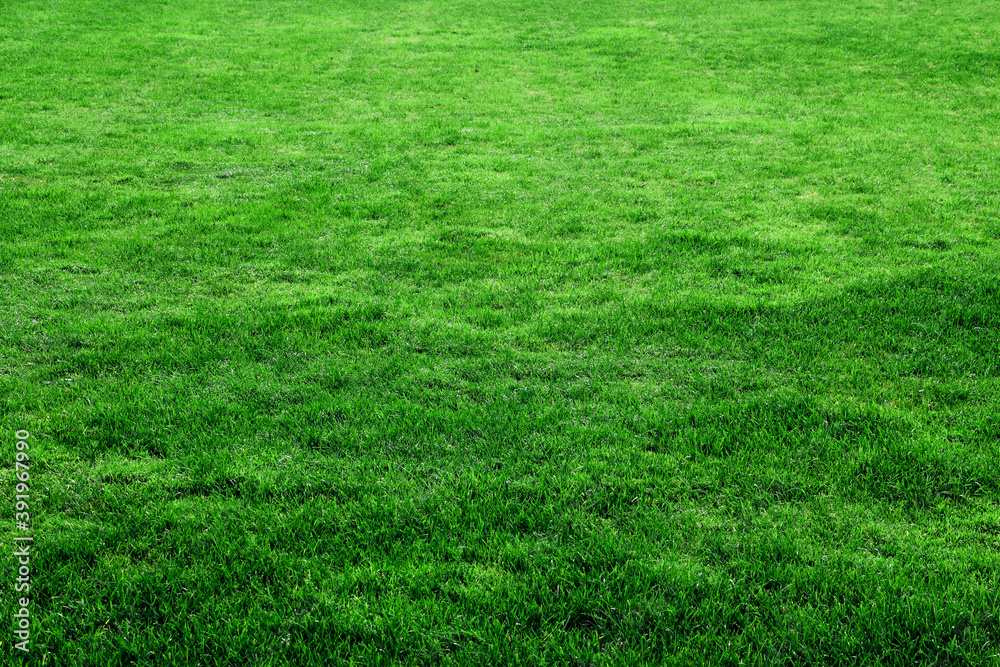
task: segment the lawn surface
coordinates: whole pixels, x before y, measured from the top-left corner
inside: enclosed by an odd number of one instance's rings
[[[15,431],[30,432],[31,650],[15,651],[12,631],[0,635],[1,664],[116,665],[998,665],[1000,648],[1000,4],[971,0],[929,2],[452,0],[428,2],[0,0],[0,418],[6,619],[14,613]]]

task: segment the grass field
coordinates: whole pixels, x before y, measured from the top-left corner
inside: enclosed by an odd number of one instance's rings
[[[0,439],[2,443],[5,618],[17,609],[15,537],[30,535],[30,651],[16,650],[15,625],[0,637],[1,664],[60,665],[1000,665],[1000,4],[979,1],[510,1],[0,0]],[[29,531],[15,525],[15,432],[27,441]]]

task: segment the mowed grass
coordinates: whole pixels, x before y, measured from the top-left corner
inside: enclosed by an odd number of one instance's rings
[[[1000,5],[970,0],[931,2],[602,2],[333,2],[326,1],[2,2],[0,22],[0,431],[5,471],[4,540],[14,544],[14,431],[31,431],[32,629],[30,654],[14,650],[12,632],[0,637],[4,664],[87,665],[946,665],[991,665],[1000,662],[1000,114]],[[7,598],[13,603],[14,556],[4,547]]]

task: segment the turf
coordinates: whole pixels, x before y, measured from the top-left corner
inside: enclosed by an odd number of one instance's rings
[[[1000,111],[1000,5],[972,0],[881,2],[798,0],[585,3],[572,0],[383,2],[17,0],[0,3],[0,417],[7,545],[14,536],[15,431],[30,431],[32,637],[27,655],[0,636],[2,664],[73,665],[927,665],[1000,663]],[[16,564],[9,545],[4,554],[11,605]]]

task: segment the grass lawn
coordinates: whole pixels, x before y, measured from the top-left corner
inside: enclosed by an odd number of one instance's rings
[[[3,467],[4,665],[803,665],[999,665],[1000,648],[1000,4],[978,0],[459,1],[222,0],[0,0],[0,463]],[[30,593],[15,594],[19,540],[30,535]],[[30,595],[29,651],[15,647],[19,595]],[[17,474],[24,490],[27,527],[15,523]]]

